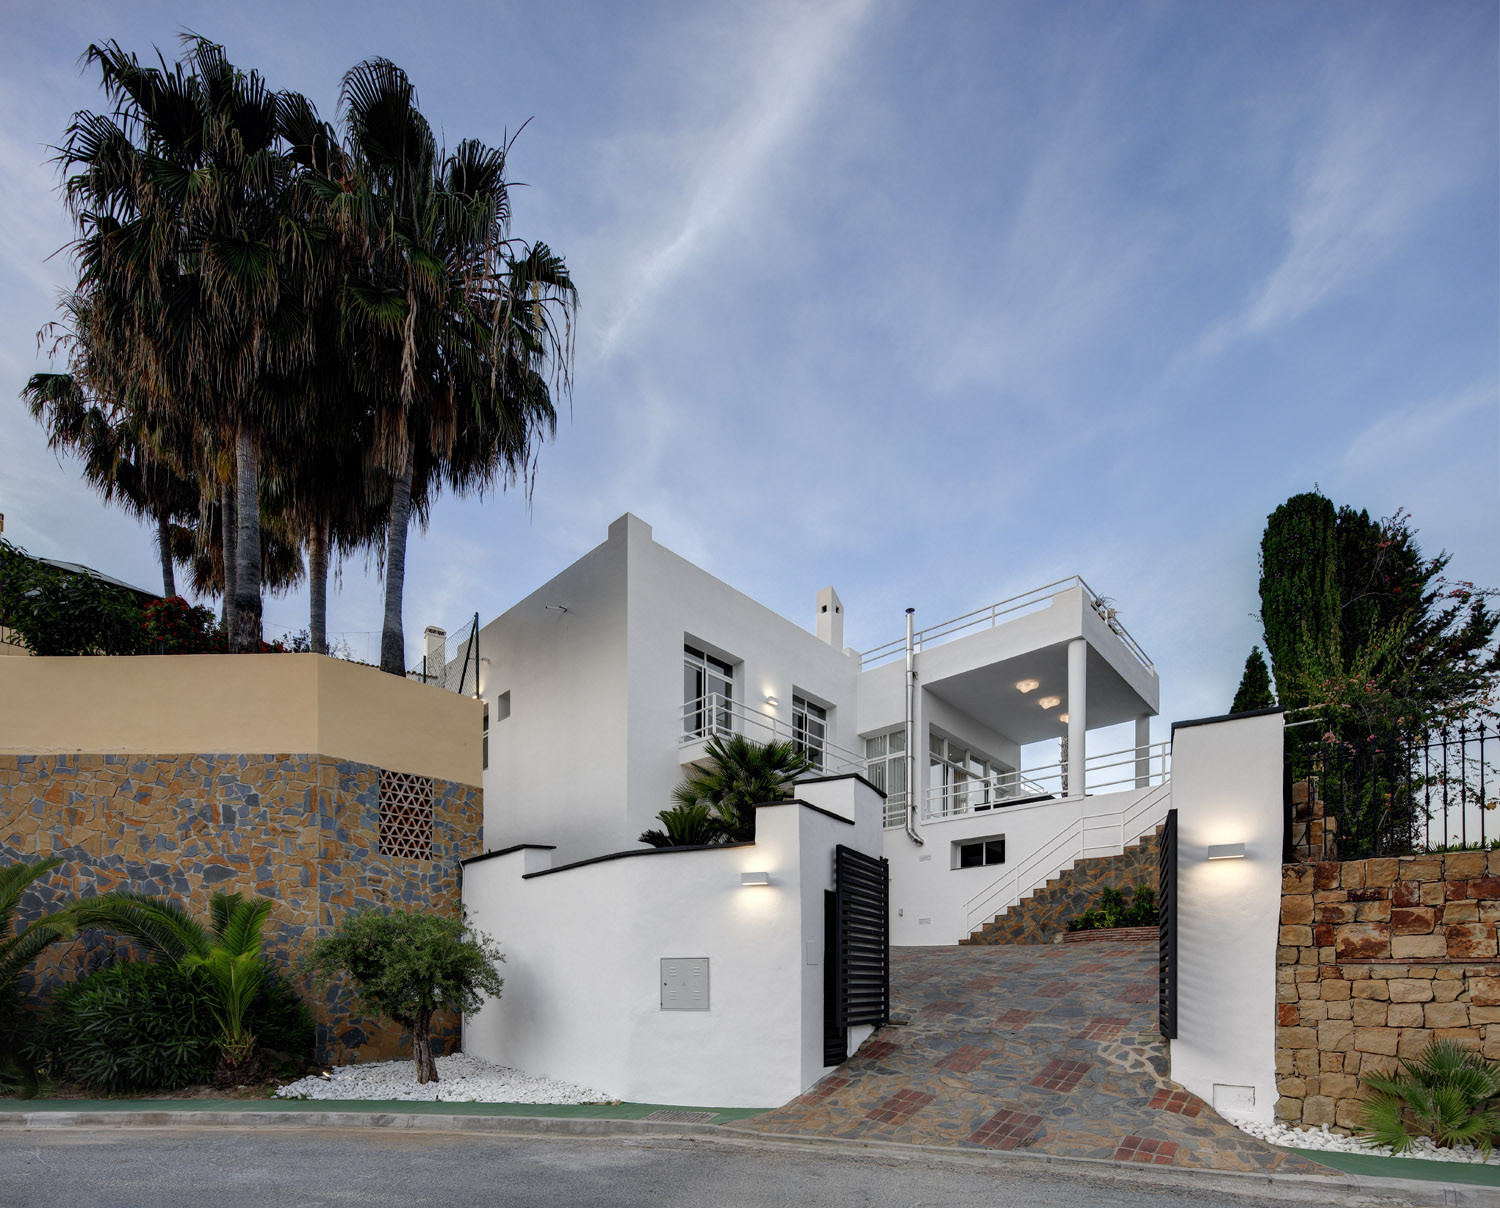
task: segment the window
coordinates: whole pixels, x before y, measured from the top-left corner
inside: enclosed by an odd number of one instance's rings
[[[711,733],[732,734],[733,668],[729,663],[690,645],[684,645],[684,738],[701,738]]]
[[[483,766],[486,770],[489,765],[489,750],[491,719],[492,715],[490,704],[486,701],[484,705],[483,728]],[[506,720],[510,716],[511,708],[510,690],[506,690],[496,698],[493,716],[496,723]]]
[[[794,694],[792,715],[793,743],[796,749],[807,756],[815,769],[821,770],[824,765],[824,755],[827,733],[827,712],[825,708],[809,701],[799,695]]]
[[[952,843],[953,857],[952,867],[955,869],[1001,865],[1005,862],[1005,837],[1000,835]]]
[[[901,826],[905,824],[907,802],[906,787],[906,735],[904,729],[866,738],[866,775],[872,784],[886,793],[884,825],[888,828]]]
[[[433,832],[433,779],[429,777],[381,770],[379,774],[379,850],[381,855],[404,859],[431,859]]]
[[[490,711],[490,704],[486,701],[483,705],[482,734],[482,768],[487,769],[489,765],[489,745]]]
[[[939,817],[987,809],[1012,794],[1004,778],[1010,769],[936,733],[931,733],[929,743],[928,810]]]

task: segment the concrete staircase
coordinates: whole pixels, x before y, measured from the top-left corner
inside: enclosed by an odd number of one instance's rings
[[[1161,827],[1142,837],[1118,855],[1082,858],[1023,897],[1018,903],[978,929],[959,944],[972,945],[1052,943],[1066,931],[1066,922],[1098,904],[1100,891],[1107,886],[1119,889],[1128,899],[1135,886],[1143,883],[1155,890],[1158,884],[1157,860]]]

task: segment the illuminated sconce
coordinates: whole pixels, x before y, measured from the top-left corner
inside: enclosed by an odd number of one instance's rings
[[[774,708],[779,706],[779,699],[775,694],[767,693],[764,698],[766,704]]]
[[[1056,696],[1048,696],[1040,698],[1037,702],[1042,709],[1051,709],[1057,707],[1061,702],[1061,698]]]
[[[1017,690],[1024,694],[1034,691],[1040,686],[1039,681],[1033,678],[1028,678],[1017,682],[1015,686]]]
[[[766,886],[770,884],[770,872],[761,871],[759,872],[742,872],[741,877],[741,886]]]
[[[1212,860],[1244,859],[1246,856],[1245,843],[1233,843],[1235,844],[1212,845],[1207,848],[1207,859]]]

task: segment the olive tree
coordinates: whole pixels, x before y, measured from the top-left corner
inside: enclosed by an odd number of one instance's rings
[[[445,1009],[468,1013],[477,1010],[486,998],[499,997],[503,983],[495,966],[505,959],[490,937],[469,927],[465,918],[408,911],[384,912],[372,909],[346,915],[336,931],[317,940],[302,959],[303,968],[320,986],[343,977],[367,1008],[396,1022],[410,1033],[419,1084],[438,1081],[432,1049],[431,1024],[435,1012]]]

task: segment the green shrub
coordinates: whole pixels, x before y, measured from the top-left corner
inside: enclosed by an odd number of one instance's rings
[[[144,647],[140,608],[132,593],[94,578],[91,574],[67,572],[30,557],[23,551],[0,538],[0,622],[11,628],[22,646],[39,656],[60,656],[94,654],[120,655],[140,653]]]
[[[205,607],[189,605],[182,597],[175,596],[150,601],[142,611],[142,628],[148,651],[161,654],[227,653],[227,639],[212,611]]]
[[[51,1077],[107,1092],[175,1088],[209,1080],[219,1061],[221,1028],[215,1014],[217,999],[205,976],[170,962],[118,961],[57,990],[47,1005],[41,1034],[48,1038],[39,1056]],[[277,1055],[282,1066],[299,1068],[311,1059],[314,1021],[291,985],[268,969],[249,1016],[262,1052]]]
[[[1487,1155],[1500,1135],[1500,1063],[1486,1060],[1478,1051],[1452,1041],[1433,1041],[1414,1059],[1402,1060],[1400,1072],[1394,1076],[1367,1074],[1362,1081],[1371,1093],[1362,1106],[1362,1135],[1377,1144],[1389,1146],[1398,1153],[1410,1148],[1416,1136],[1429,1136],[1438,1146],[1475,1145]]]
[[[1114,887],[1105,887],[1101,892],[1099,906],[1089,910],[1067,923],[1067,931],[1074,931],[1157,925],[1158,915],[1154,889],[1145,884],[1139,884],[1134,889],[1130,903],[1126,903],[1123,893]]]

